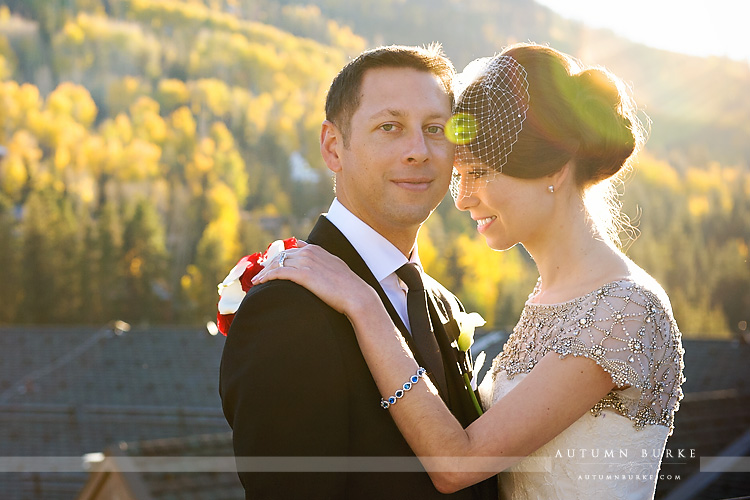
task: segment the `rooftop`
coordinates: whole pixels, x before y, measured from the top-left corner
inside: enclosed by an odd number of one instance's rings
[[[218,392],[218,370],[225,337],[211,336],[202,328],[169,327],[136,328],[117,336],[111,330],[86,327],[0,327],[0,457],[80,457],[88,453],[108,451],[139,455],[200,455],[226,456],[231,454],[230,432],[222,414]],[[668,444],[669,449],[694,448],[700,456],[716,455],[741,438],[750,426],[750,346],[736,342],[685,340],[686,396],[676,418],[676,429]],[[76,497],[89,476],[84,469],[56,473],[32,468],[22,472],[0,474],[0,487],[4,500],[38,499],[69,500]],[[175,493],[188,488],[192,498],[216,498],[219,483],[230,498],[240,487],[233,473],[180,474],[176,473],[148,473],[142,479],[154,498],[182,498]],[[704,490],[724,488],[723,492],[750,491],[750,483],[735,472],[716,477]],[[499,334],[483,340],[489,361],[500,350],[505,338]],[[659,482],[658,499],[686,481],[684,477],[678,482]],[[683,475],[697,471],[697,462],[674,467]],[[212,495],[201,496],[202,482],[216,486]]]

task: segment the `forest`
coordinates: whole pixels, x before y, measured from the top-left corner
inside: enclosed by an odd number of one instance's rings
[[[459,2],[453,0],[376,2],[235,0],[0,0],[0,324],[103,324],[115,318],[135,324],[203,324],[216,316],[217,284],[242,255],[264,249],[272,240],[293,235],[303,238],[333,198],[332,178],[319,156],[318,137],[327,87],[340,68],[362,50],[385,43],[423,44],[439,39],[459,70],[474,57],[490,54],[517,40],[534,40],[574,54],[588,63],[605,65],[631,83],[651,125],[650,140],[621,189],[623,207],[636,231],[624,236],[627,254],[660,281],[670,296],[677,321],[685,337],[731,338],[747,330],[750,315],[750,105],[744,95],[750,86],[750,65],[720,58],[697,58],[638,46],[607,32],[585,29],[528,0]],[[491,329],[511,329],[538,276],[533,262],[521,246],[503,253],[490,251],[466,214],[455,210],[448,196],[419,233],[420,254],[426,270],[457,294],[468,309],[482,313]]]

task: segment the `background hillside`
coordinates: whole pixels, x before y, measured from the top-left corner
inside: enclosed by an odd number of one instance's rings
[[[727,337],[746,331],[750,315],[750,101],[744,96],[750,85],[750,65],[721,58],[700,58],[655,50],[564,19],[530,0],[483,1],[431,0],[334,1],[196,0],[0,0],[0,142],[4,154],[0,168],[0,324],[49,323],[102,323],[116,317],[134,323],[202,323],[214,316],[217,284],[241,255],[262,249],[275,237],[305,236],[316,216],[326,208],[332,196],[330,177],[319,157],[317,140],[327,86],[342,64],[365,48],[391,43],[424,44],[438,39],[459,69],[475,57],[490,55],[515,40],[548,43],[589,63],[604,65],[632,84],[636,98],[652,122],[650,140],[625,188],[624,207],[642,232],[627,253],[662,282],[672,299],[676,317],[685,335]],[[466,215],[453,209],[448,198],[420,234],[420,247],[426,268],[497,328],[511,327],[538,274],[522,248],[503,253],[489,252]]]

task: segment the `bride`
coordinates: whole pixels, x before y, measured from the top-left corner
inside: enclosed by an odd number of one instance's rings
[[[486,412],[465,430],[451,414],[428,379],[413,385],[387,409],[440,492],[454,492],[498,473],[503,499],[653,498],[663,451],[682,395],[682,340],[667,296],[658,283],[617,249],[613,198],[605,195],[613,177],[628,165],[643,140],[634,105],[621,81],[602,68],[582,68],[571,57],[545,46],[522,44],[507,48],[501,54],[472,63],[458,80],[456,113],[445,129],[457,146],[452,192],[457,208],[469,212],[491,248],[502,251],[521,243],[532,256],[541,275],[512,334],[479,388]],[[389,317],[376,293],[336,258],[315,245],[286,251],[283,268],[272,262],[253,282],[284,278],[302,284],[350,319],[369,367],[383,395],[390,395],[423,373]]]

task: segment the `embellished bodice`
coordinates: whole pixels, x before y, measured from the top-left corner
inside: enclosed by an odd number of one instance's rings
[[[501,497],[515,500],[545,498],[585,499],[590,498],[639,499],[652,498],[664,447],[673,425],[674,414],[682,397],[683,369],[681,335],[672,315],[668,299],[659,286],[649,278],[640,282],[624,279],[609,283],[583,296],[563,303],[547,305],[533,302],[540,286],[530,295],[519,321],[480,387],[481,398],[487,407],[496,402],[517,386],[546,354],[554,351],[562,358],[569,356],[583,356],[594,361],[611,376],[615,389],[572,425],[538,450],[500,475]]]
[[[596,415],[606,408],[610,408],[633,421],[637,428],[657,424],[672,428],[674,416],[682,396],[683,368],[681,335],[672,314],[668,301],[660,289],[653,291],[631,280],[620,280],[605,285],[579,298],[553,305],[532,303],[538,288],[530,295],[518,323],[499,356],[493,361],[492,376],[497,377],[501,372],[510,379],[520,373],[529,373],[543,356],[552,350],[562,357],[570,355],[588,357],[609,373],[618,389],[612,391],[590,411]]]

